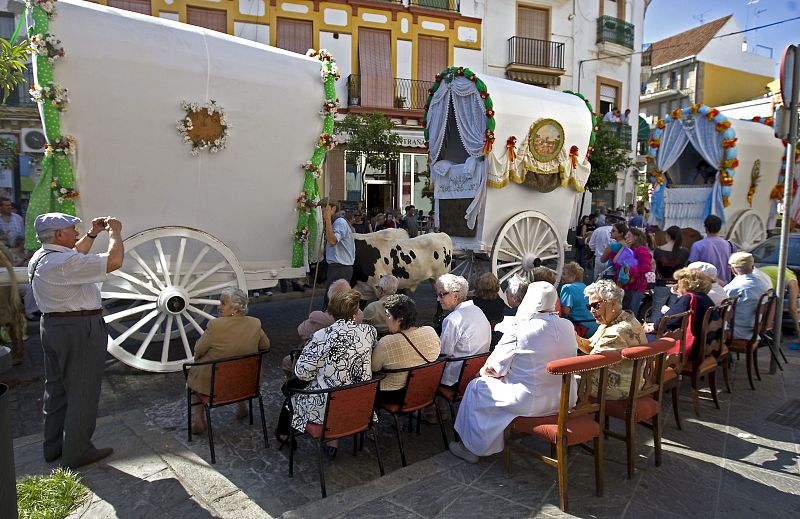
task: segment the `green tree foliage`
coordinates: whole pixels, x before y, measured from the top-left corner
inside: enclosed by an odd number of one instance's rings
[[[620,143],[618,139],[607,129],[605,124],[599,123],[595,143],[589,159],[591,166],[591,174],[586,185],[589,190],[603,189],[610,183],[615,182],[619,171],[623,171],[632,166],[631,150]]]
[[[367,166],[374,169],[383,170],[391,163],[398,160],[401,147],[401,137],[391,131],[396,125],[382,113],[372,113],[368,114],[348,114],[342,121],[336,121],[335,133],[345,134],[347,138],[347,150],[356,153],[361,157],[365,157],[365,165],[361,172],[361,179]]]
[[[25,63],[27,60],[28,44],[27,40],[23,40],[15,45],[4,39],[0,38],[0,87],[3,91],[3,97],[2,102],[4,103],[12,91],[20,84],[26,82],[23,74],[27,67]]]

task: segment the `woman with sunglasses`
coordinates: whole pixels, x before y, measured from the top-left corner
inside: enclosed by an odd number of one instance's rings
[[[631,346],[648,343],[642,324],[629,311],[623,310],[622,303],[625,292],[611,280],[600,280],[586,287],[585,292],[589,302],[587,307],[599,325],[597,330],[590,339],[577,338],[579,348],[586,353],[596,353],[609,350],[621,350]],[[624,360],[609,368],[606,395],[609,400],[626,399],[630,389],[632,372],[632,361]],[[594,387],[593,393],[597,391]]]

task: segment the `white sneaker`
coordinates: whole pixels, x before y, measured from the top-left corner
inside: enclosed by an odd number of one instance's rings
[[[449,449],[452,454],[471,464],[475,464],[479,462],[479,457],[468,450],[461,442],[456,442],[454,441],[449,443]]]

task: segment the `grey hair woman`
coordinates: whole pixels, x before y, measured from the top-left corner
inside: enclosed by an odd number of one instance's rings
[[[465,278],[448,273],[443,275],[438,278],[435,284],[436,293],[440,303],[445,311],[453,310],[458,305],[466,300],[469,288],[469,283]]]
[[[586,353],[596,353],[609,350],[621,350],[631,346],[648,343],[642,324],[629,312],[622,309],[622,302],[625,292],[611,280],[600,280],[586,287],[585,292],[589,302],[587,306],[592,315],[600,325],[590,339],[577,338],[579,348]],[[632,361],[624,360],[609,369],[608,383],[606,395],[609,400],[625,399],[630,389],[632,372]]]

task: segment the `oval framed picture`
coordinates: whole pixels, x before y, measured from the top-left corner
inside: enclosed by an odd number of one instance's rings
[[[531,128],[528,137],[528,147],[531,154],[538,162],[550,162],[556,159],[559,155],[563,148],[565,139],[563,127],[555,119],[543,119],[536,122]]]

